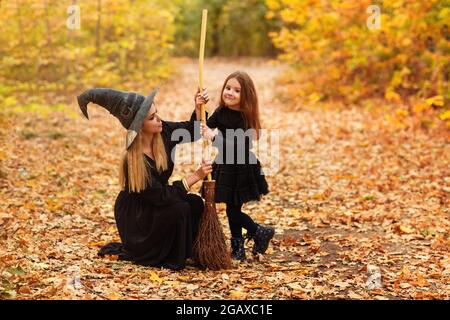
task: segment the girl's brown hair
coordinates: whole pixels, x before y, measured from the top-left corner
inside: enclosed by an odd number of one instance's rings
[[[132,144],[121,159],[119,170],[119,184],[122,190],[124,190],[126,186],[126,181],[128,181],[128,192],[139,192],[143,190],[152,183],[150,178],[148,162],[145,158],[142,147],[142,136],[139,132]],[[160,133],[154,135],[152,142],[152,150],[155,158],[156,168],[158,172],[166,171],[168,166],[167,161],[167,154]]]
[[[260,122],[259,111],[259,107],[258,100],[255,87],[253,82],[249,75],[245,72],[241,71],[236,71],[229,75],[225,80],[221,91],[219,108],[225,106],[222,95],[225,88],[229,79],[235,78],[239,82],[241,86],[240,99],[240,110],[243,114],[246,127],[245,129],[254,129],[256,132],[256,139],[259,139],[261,126]]]

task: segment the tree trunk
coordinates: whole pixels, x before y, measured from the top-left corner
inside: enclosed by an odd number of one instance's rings
[[[19,35],[20,45],[22,49],[24,45],[24,33],[22,21],[21,16],[21,4],[19,0],[16,0],[17,12],[16,10],[17,15],[17,19],[19,31]]]
[[[47,48],[49,48],[51,49],[52,40],[51,36],[50,23],[49,4],[49,1],[47,0],[45,4],[46,27],[47,39]]]
[[[16,13],[19,32],[19,41],[18,56],[20,60],[24,59],[26,54],[25,52],[24,27],[22,19],[22,4],[20,0],[16,0],[16,4],[17,8]],[[36,73],[37,75],[36,69],[37,63],[33,68],[34,75],[30,75],[30,70],[28,70],[29,66],[25,63],[24,66],[20,67],[18,72],[17,72],[15,77],[18,77],[21,81],[33,79],[36,81]]]
[[[222,6],[219,6],[216,10],[214,14],[215,14],[215,18],[212,24],[213,28],[212,29],[212,35],[211,52],[211,56],[215,56],[219,55],[221,50],[220,41],[220,40],[219,20],[222,13]]]
[[[69,74],[74,70],[69,68],[71,62],[66,60],[64,70],[65,70],[64,85],[64,91],[67,91],[68,89],[68,82]],[[67,37],[66,46],[72,47],[72,32],[74,31],[69,28],[67,28]],[[77,5],[77,0],[72,0],[72,5]]]
[[[101,0],[97,0],[97,17],[96,36],[96,54],[98,58],[100,54],[100,44],[101,46],[100,37],[101,19]]]

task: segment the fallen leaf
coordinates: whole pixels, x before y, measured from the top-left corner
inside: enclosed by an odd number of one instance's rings
[[[119,257],[118,255],[107,255],[105,256],[109,259],[107,260],[114,261],[118,261]]]
[[[164,280],[160,278],[158,274],[153,271],[148,272],[150,273],[150,280],[153,282],[160,283],[164,281]]]
[[[24,212],[19,212],[17,216],[20,220],[27,220],[31,217],[30,216],[28,213]]]
[[[199,286],[197,285],[192,284],[188,284],[186,287],[188,290],[193,291],[199,288]]]
[[[20,266],[15,266],[17,267],[13,267],[6,269],[6,271],[12,274],[21,276],[26,274],[26,271]]]
[[[354,292],[350,290],[348,293],[348,297],[351,299],[360,300],[364,299],[363,296],[360,295],[355,293]]]
[[[303,288],[303,286],[299,283],[293,282],[295,283],[291,283],[287,284],[288,287],[294,290],[302,290]]]
[[[414,232],[414,229],[410,228],[412,227],[400,225],[399,228],[400,233],[406,234],[410,234]]]
[[[121,298],[119,294],[116,292],[111,292],[107,294],[107,298],[110,300],[119,300]]]
[[[410,285],[412,284],[406,283],[402,283],[398,286],[403,289],[407,289],[413,286]]]
[[[424,275],[419,275],[417,278],[417,280],[412,282],[411,283],[416,286],[422,287],[426,287],[430,285],[430,283],[426,281],[424,277],[422,276]]]
[[[18,293],[23,294],[30,294],[31,292],[30,288],[27,286],[23,286],[19,288]]]
[[[247,294],[244,292],[240,290],[230,290],[230,298],[233,299],[243,299],[245,298]]]

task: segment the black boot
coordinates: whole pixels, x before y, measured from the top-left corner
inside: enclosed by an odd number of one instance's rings
[[[250,237],[254,240],[254,245],[252,249],[253,256],[254,255],[259,254],[257,253],[264,254],[265,253],[268,247],[270,241],[273,237],[275,232],[273,227],[266,227],[258,224],[255,234]]]
[[[244,245],[244,238],[231,238],[232,257],[233,259],[242,261],[246,260],[245,250]]]

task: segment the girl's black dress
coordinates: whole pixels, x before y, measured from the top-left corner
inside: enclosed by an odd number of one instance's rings
[[[163,121],[162,135],[168,158],[168,169],[161,173],[157,172],[154,161],[146,156],[150,169],[152,184],[140,192],[128,192],[128,185],[119,194],[115,202],[114,212],[121,243],[111,243],[105,246],[100,250],[99,255],[112,254],[118,254],[120,260],[129,260],[141,265],[163,267],[178,270],[184,268],[186,259],[191,257],[193,244],[197,233],[200,219],[204,209],[203,201],[199,196],[187,193],[181,181],[174,181],[172,185],[168,185],[168,181],[173,171],[174,165],[172,156],[178,143],[191,142],[200,138],[199,130],[194,130],[195,122],[195,111],[191,117],[190,121],[180,122],[171,122]],[[182,134],[172,133],[177,129],[183,129],[189,132],[189,139],[182,140]]]
[[[212,177],[216,182],[215,200],[217,203],[222,202],[239,206],[246,202],[254,200],[260,200],[261,196],[268,193],[268,186],[259,161],[251,150],[252,146],[252,139],[249,135],[245,136],[244,133],[246,129],[243,113],[221,106],[215,111],[207,121],[208,127],[212,129],[218,128],[219,134],[214,138],[213,146],[218,147],[218,154],[213,163],[213,170]]]

